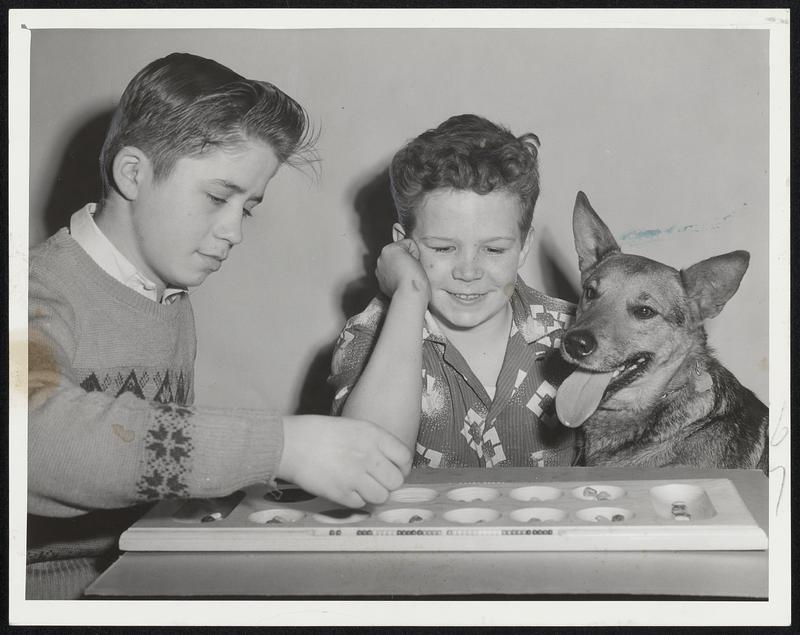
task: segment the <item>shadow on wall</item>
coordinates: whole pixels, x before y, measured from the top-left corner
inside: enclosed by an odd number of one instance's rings
[[[551,239],[552,232],[545,228],[542,232],[542,238],[539,243],[538,255],[538,264],[544,285],[542,291],[548,294],[570,302],[577,303],[579,299],[579,291],[570,282],[568,277],[560,267],[553,245],[557,243]],[[574,256],[575,266],[577,271],[577,256]]]
[[[63,227],[69,227],[69,217],[87,203],[98,202],[103,192],[99,165],[100,153],[114,110],[107,110],[96,115],[90,119],[71,137],[62,157],[44,211],[45,237],[50,236]]]
[[[50,236],[61,228],[69,225],[70,215],[89,202],[98,202],[103,193],[99,169],[99,159],[101,148],[113,114],[113,109],[97,114],[85,123],[71,138],[62,157],[44,212],[46,236]]]
[[[390,194],[388,166],[358,191],[354,199],[354,208],[359,220],[359,229],[366,251],[363,257],[363,276],[347,284],[342,294],[341,307],[343,314],[342,322],[363,310],[369,302],[377,293],[378,289],[374,274],[376,263],[382,248],[392,240],[391,227],[396,219],[394,204]],[[335,340],[318,352],[314,358],[303,382],[295,414],[329,414],[334,392],[327,383],[331,367],[332,356]]]

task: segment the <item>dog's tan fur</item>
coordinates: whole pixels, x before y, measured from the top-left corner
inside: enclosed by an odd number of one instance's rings
[[[587,465],[652,466],[683,465],[707,467],[767,469],[767,408],[713,357],[707,345],[703,321],[716,316],[736,291],[750,261],[747,252],[737,251],[705,260],[681,271],[647,258],[622,253],[610,232],[591,207],[582,191],[575,202],[573,226],[583,289],[576,320],[565,335],[561,351],[566,360],[590,371],[610,371],[643,352],[650,358],[643,373],[618,389],[610,385],[598,409],[583,424],[585,436],[585,461]],[[596,347],[590,352],[579,346],[581,337],[593,339]]]

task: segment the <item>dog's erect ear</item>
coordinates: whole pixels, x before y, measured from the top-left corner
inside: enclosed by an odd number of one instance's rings
[[[610,231],[592,208],[586,195],[582,191],[577,194],[573,215],[573,229],[575,245],[579,261],[579,268],[582,273],[588,270],[609,254],[621,251]]]
[[[734,295],[749,264],[749,252],[740,250],[706,259],[680,272],[681,276],[690,304],[690,308],[694,317],[699,321],[712,318],[719,314],[729,299]]]

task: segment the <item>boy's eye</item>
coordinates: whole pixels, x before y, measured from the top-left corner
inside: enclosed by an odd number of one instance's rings
[[[587,286],[584,290],[584,294],[586,298],[586,299],[591,300],[597,297],[597,292],[595,288],[593,287]]]
[[[491,254],[497,255],[502,254],[506,252],[506,248],[494,247],[487,247],[487,251]]]
[[[206,195],[212,203],[216,204],[217,205],[222,205],[226,203],[227,203],[226,199],[215,196],[214,195],[210,193],[206,193]]]
[[[247,218],[252,217],[252,210],[245,208],[243,208],[242,212],[243,216]]]
[[[654,317],[657,313],[655,310],[648,306],[644,305],[640,305],[633,308],[632,313],[636,318],[642,320],[646,320]]]
[[[455,247],[449,246],[435,246],[430,248],[437,253],[449,253],[453,251]]]

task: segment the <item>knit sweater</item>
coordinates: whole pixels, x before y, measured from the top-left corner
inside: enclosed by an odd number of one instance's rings
[[[29,562],[32,548],[50,544],[37,559],[88,555],[67,545],[130,521],[132,506],[165,498],[222,496],[249,484],[273,480],[284,444],[280,417],[260,411],[192,406],[196,347],[194,319],[187,293],[170,305],[158,304],[128,288],[103,271],[64,229],[30,251],[29,290],[29,395],[28,472]],[[46,525],[50,531],[36,530]]]

